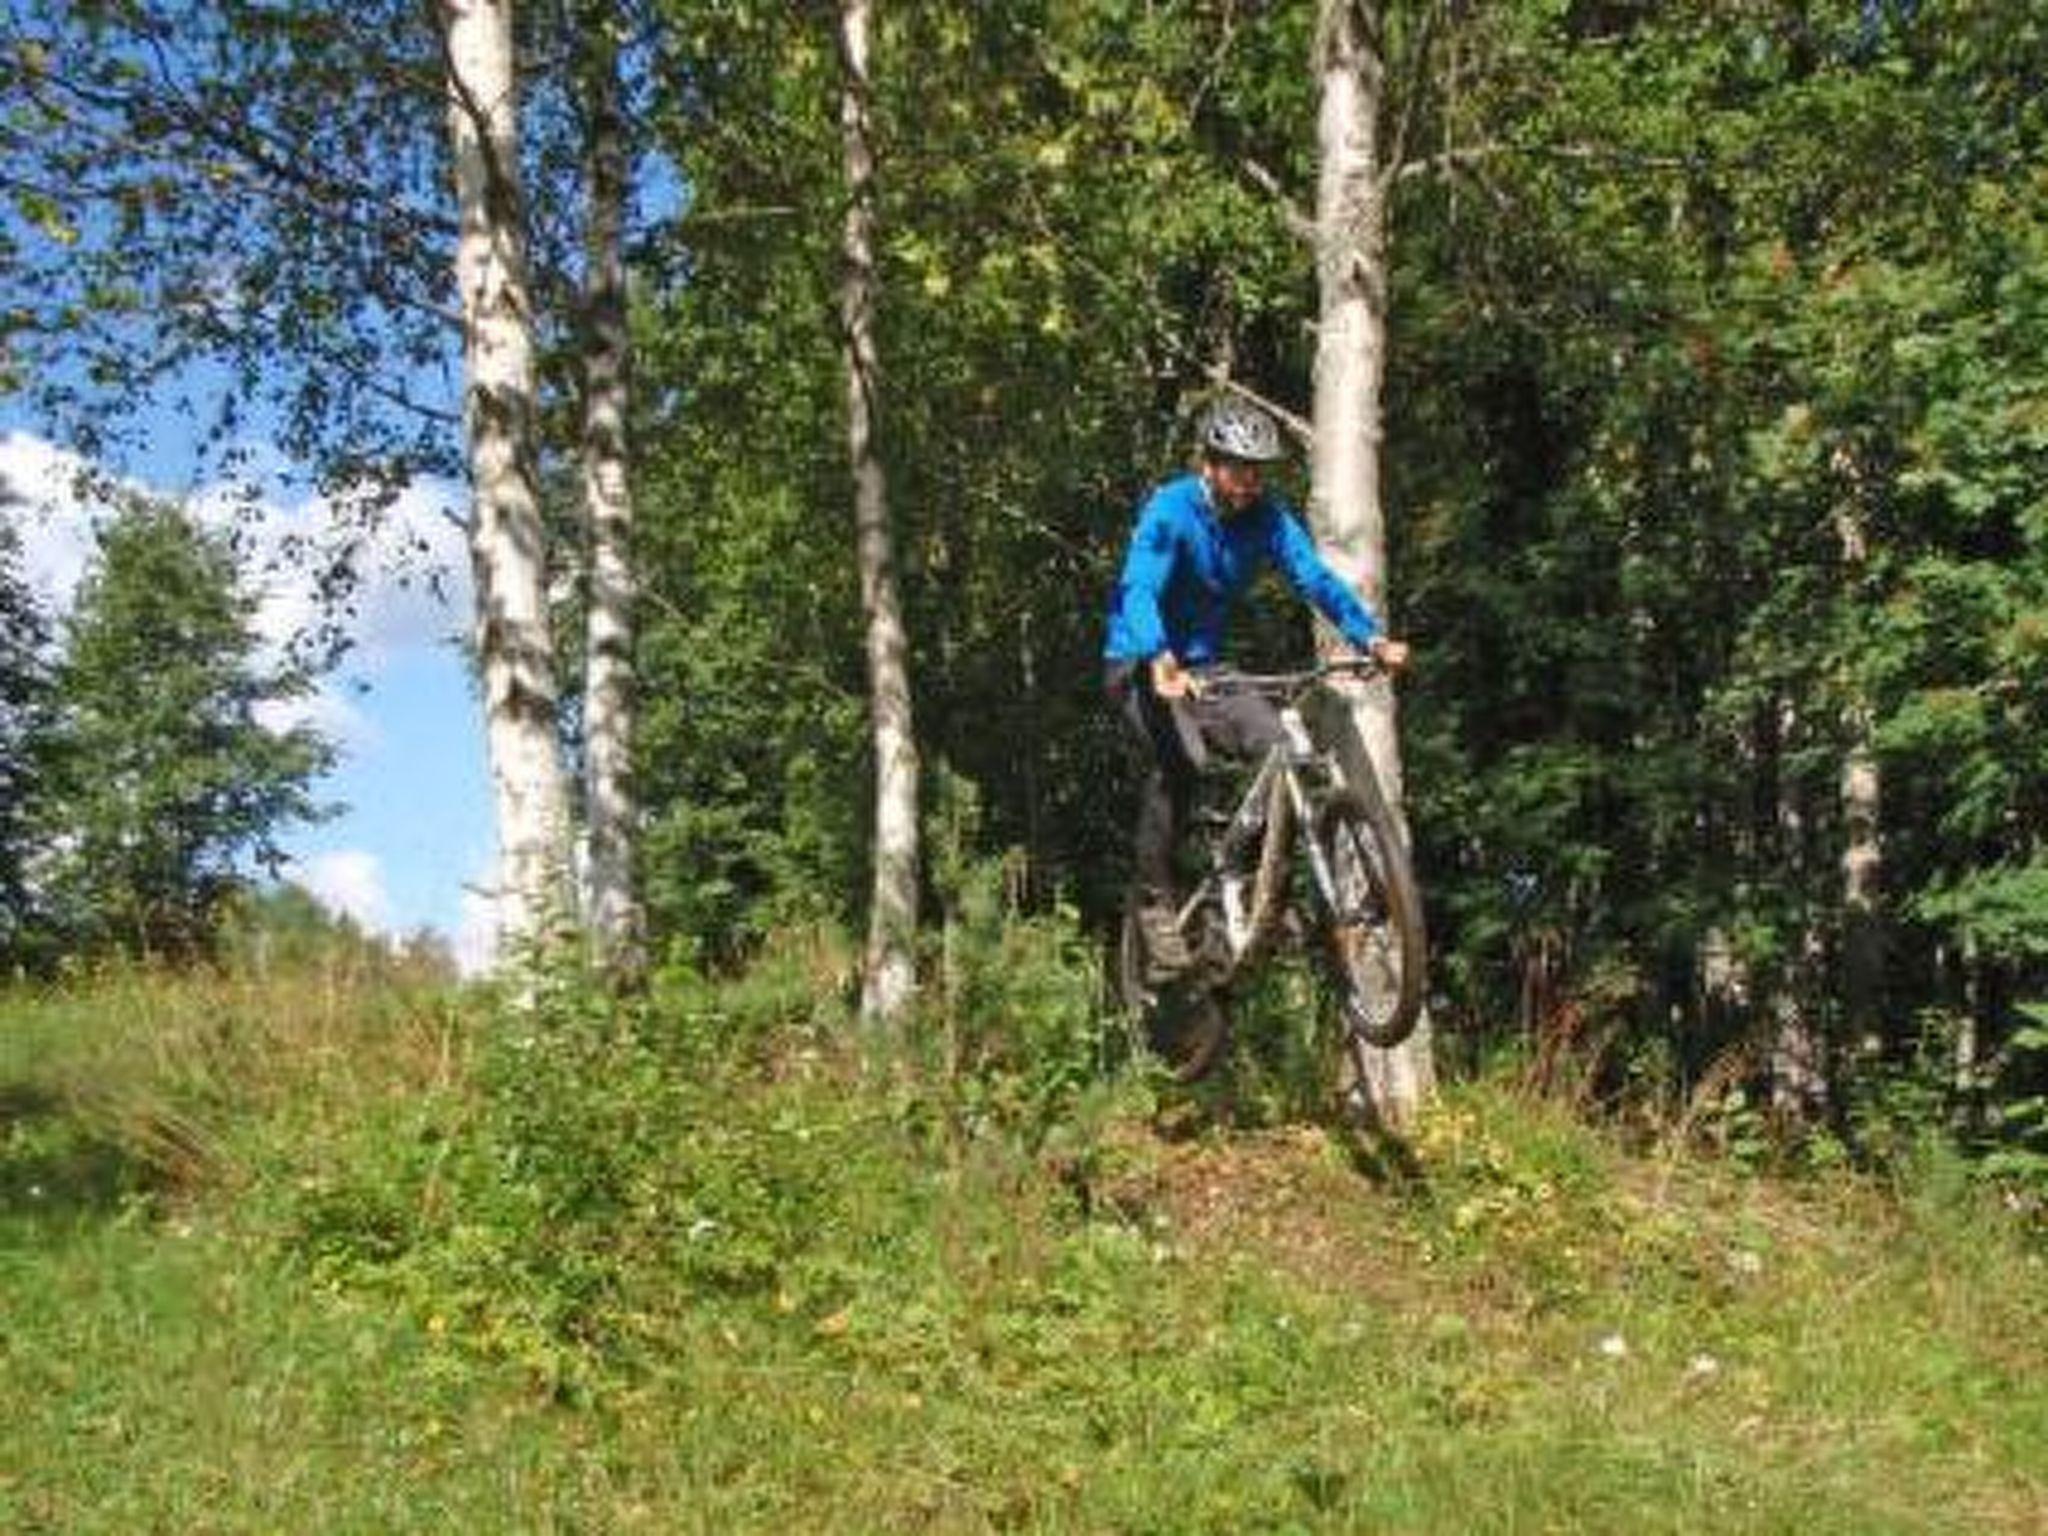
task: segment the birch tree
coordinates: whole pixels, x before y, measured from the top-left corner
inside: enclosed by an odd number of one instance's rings
[[[584,915],[601,965],[627,975],[640,965],[645,920],[634,880],[634,831],[638,817],[631,774],[634,723],[633,638],[637,585],[631,550],[633,512],[626,431],[630,396],[623,227],[630,161],[622,110],[618,45],[606,7],[582,7],[580,74],[585,121],[588,199],[584,304],[582,461],[588,592],[584,695],[585,787],[588,845]]]
[[[872,8],[867,0],[843,0],[839,17],[842,70],[841,121],[847,201],[840,303],[847,378],[847,425],[871,703],[875,782],[872,899],[862,1001],[863,1019],[882,1027],[898,1021],[913,994],[918,865],[918,758],[912,720],[907,637],[899,600],[885,470],[878,443],[879,361],[875,330],[879,291],[875,254],[876,188],[872,137],[870,64]]]
[[[557,726],[555,670],[548,617],[542,523],[538,490],[533,332],[518,148],[518,115],[511,0],[443,0],[449,135],[460,225],[454,260],[463,320],[466,430],[474,501],[468,527],[476,606],[474,637],[483,693],[498,833],[497,914],[501,941],[514,948],[540,944],[567,908],[569,811]]]
[[[370,0],[348,7],[86,7],[26,3],[0,18],[0,88],[33,128],[0,146],[6,182],[36,191],[29,208],[44,235],[18,260],[21,302],[10,318],[9,349],[23,360],[28,402],[91,457],[112,445],[111,427],[173,406],[202,430],[201,448],[232,463],[243,433],[256,429],[369,519],[414,475],[470,467],[476,506],[466,528],[477,586],[474,631],[496,792],[506,937],[522,942],[561,896],[568,833],[536,487],[534,323],[519,170],[510,0],[444,0],[427,10]],[[355,576],[351,545],[322,550],[322,589],[339,610]],[[462,337],[466,388],[460,416],[444,408],[434,376]],[[451,266],[461,303],[446,303]]]
[[[1884,869],[1882,769],[1872,742],[1872,709],[1860,689],[1852,688],[1845,702],[1843,726],[1849,742],[1840,762],[1842,965],[1845,1041],[1860,1050],[1875,1050],[1881,1026],[1884,983],[1884,949],[1881,912]],[[1836,518],[1845,574],[1852,587],[1862,583],[1870,555],[1859,507],[1845,505]]]
[[[1314,383],[1311,523],[1332,567],[1359,589],[1376,614],[1387,615],[1385,533],[1380,481],[1386,334],[1388,205],[1391,182],[1378,135],[1385,76],[1378,0],[1321,0],[1312,62],[1318,81],[1318,184],[1314,230],[1319,297]],[[1392,1125],[1411,1118],[1434,1089],[1434,1069],[1429,1020],[1425,1017],[1407,1043],[1368,1054],[1365,1089],[1379,1118]],[[1393,691],[1382,682],[1361,689],[1353,704],[1355,718],[1391,804],[1399,814],[1402,791]]]

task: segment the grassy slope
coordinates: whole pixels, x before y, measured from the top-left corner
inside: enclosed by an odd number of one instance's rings
[[[443,1003],[309,977],[196,985],[130,980],[0,1010],[0,1530],[789,1530],[2034,1531],[2048,1526],[2048,1268],[1994,1216],[1930,1178],[1905,1193],[1847,1179],[1780,1183],[1704,1163],[1633,1158],[1556,1112],[1485,1083],[1454,1089],[1413,1141],[1419,1181],[1397,1191],[1368,1180],[1315,1128],[1159,1140],[1141,1114],[1111,1114],[1086,1138],[1031,1158],[801,1051],[688,1085],[666,1082],[662,1056],[603,1056],[639,1082],[632,1115],[592,1127],[629,1192],[600,1219],[488,1157],[464,1173],[451,1146],[553,1148],[539,1078],[513,1127],[480,1117],[459,1016]]]

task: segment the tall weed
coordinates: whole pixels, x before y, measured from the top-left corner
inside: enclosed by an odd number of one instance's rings
[[[73,1124],[124,1158],[141,1186],[188,1193],[211,1183],[246,1183],[279,1140],[303,1140],[363,1112],[366,1104],[459,1076],[465,1029],[449,990],[430,979],[404,985],[353,964],[316,961],[287,968],[227,968],[177,972],[150,965],[117,963],[71,977],[55,988],[15,988],[0,1004],[0,1084],[43,1096]]]
[[[1121,1017],[1109,1006],[1098,944],[1085,933],[1075,910],[1062,905],[1043,915],[1024,915],[1009,898],[1016,871],[1009,860],[983,860],[956,865],[945,884],[946,912],[939,937],[936,996],[927,1005],[934,1082],[965,1131],[1013,1136],[1034,1147],[1067,1130],[1106,1092],[1113,1096],[1121,1073],[1135,1062],[1134,1044]]]

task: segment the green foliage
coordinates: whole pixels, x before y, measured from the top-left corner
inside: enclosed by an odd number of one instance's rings
[[[181,413],[200,451],[233,469],[254,425],[330,485],[394,484],[409,471],[458,463],[446,425],[409,392],[458,342],[439,310],[455,232],[443,209],[439,67],[434,30],[401,6],[73,5],[33,1],[0,18],[0,106],[7,112],[0,233],[10,270],[5,390],[92,456],[122,445],[145,448],[161,412]]]
[[[639,733],[639,787],[649,814],[640,855],[654,932],[708,965],[729,966],[778,928],[848,915],[860,880],[859,808],[865,805],[858,656],[849,613],[819,598],[848,584],[843,548],[821,549],[805,508],[787,498],[766,495],[742,472],[731,485],[721,473],[695,500],[689,525],[652,529],[642,543],[660,616],[641,641],[641,667],[663,685],[648,688]],[[656,470],[647,487],[658,519],[667,473]],[[757,574],[763,568],[780,568],[788,581],[764,584]]]
[[[1073,901],[1095,919],[1112,905],[1124,824],[1122,746],[1099,696],[1101,607],[1137,495],[1185,455],[1185,411],[1238,320],[1262,338],[1247,376],[1279,389],[1272,336],[1285,334],[1301,289],[1280,216],[1221,152],[1236,131],[1225,112],[1184,106],[1208,93],[1291,89],[1298,23],[1262,16],[1243,28],[1210,14],[938,5],[885,18],[876,71],[882,153],[884,439],[907,605],[921,752],[973,781],[983,797],[978,853],[1021,848],[1031,902]],[[643,327],[645,375],[673,380],[686,406],[647,435],[643,549],[656,593],[641,656],[651,704],[642,757],[657,854],[649,863],[656,921],[716,960],[753,942],[795,892],[849,923],[863,885],[866,761],[858,600],[839,444],[843,386],[830,321],[839,170],[828,37],[817,15],[743,4],[674,15],[678,46],[721,62],[667,102],[660,143],[686,167],[692,200],[677,232],[692,254],[691,279],[650,306]]]
[[[736,1094],[753,1031],[713,1017],[702,989],[656,988],[670,1006],[615,1005],[586,975],[555,974],[538,998],[499,1019],[479,1058],[475,1101],[420,1100],[368,1125],[348,1165],[302,1179],[287,1212],[292,1248],[324,1283],[366,1286],[399,1299],[455,1346],[519,1366],[550,1392],[574,1397],[653,1364],[664,1344],[650,1310],[656,1292],[752,1303],[798,1295],[808,1307],[843,1284],[844,1253],[816,1251],[819,1230],[859,1236],[867,1190],[889,1185],[873,1161],[902,1156],[887,1128],[830,1078],[818,1047],[776,1032],[788,1080],[768,1094]],[[867,1264],[886,1267],[891,1249],[879,1231]]]
[[[982,811],[973,783],[942,768],[924,834],[941,911],[937,959],[938,993],[930,1006],[937,1085],[947,1110],[967,1136],[995,1133],[1038,1146],[1051,1136],[1070,1137],[1085,1106],[1115,1094],[1118,1073],[1131,1064],[1131,1044],[1111,1009],[1098,946],[1069,906],[1032,916],[1021,909],[1028,865],[1020,849],[994,860],[975,853]]]
[[[19,965],[25,957],[32,908],[26,876],[32,841],[26,811],[38,791],[35,745],[45,726],[49,701],[49,622],[20,574],[20,538],[11,522],[0,522],[0,966]],[[4,491],[0,491],[0,511],[5,507]]]
[[[2016,1028],[2009,998],[2038,990],[2030,879],[2042,815],[2037,656],[2045,570],[2040,531],[2039,177],[2014,147],[2042,131],[2038,114],[1980,107],[2025,92],[2045,46],[2041,27],[2001,8],[1965,4],[1892,9],[1762,7],[1729,26],[1687,14],[1533,6],[1499,8],[1455,38],[1462,89],[1441,141],[1511,145],[1472,169],[1480,196],[1419,179],[1399,215],[1389,437],[1396,594],[1425,649],[1403,722],[1439,976],[1463,1018],[1558,1029],[1594,1007],[1594,978],[1623,971],[1637,983],[1604,1004],[1624,1030],[1622,1060],[1661,1058],[1680,1093],[1728,1053],[1749,1051],[1788,998],[1828,1048],[1845,1101],[1920,1059],[1919,1020],[1969,990],[1987,1047]],[[1841,862],[1851,837],[1843,775],[1860,758],[1880,786],[1881,891],[1869,916],[1849,913]],[[1887,955],[1878,984],[1848,978],[1855,922]]]
[[[2026,1022],[2012,1034],[2007,1046],[2006,1080],[1992,1130],[1997,1141],[1983,1162],[1983,1172],[1990,1178],[2009,1184],[2038,1211],[2048,1204],[2048,1006],[2036,1003],[2020,1007]]]
[[[34,879],[46,922],[67,949],[121,947],[135,953],[185,954],[209,942],[223,900],[240,885],[244,858],[274,865],[277,834],[291,823],[319,815],[308,786],[332,760],[332,749],[306,724],[271,730],[262,713],[291,704],[311,689],[304,672],[262,659],[253,623],[256,600],[243,589],[230,547],[172,508],[137,503],[104,525],[74,608],[64,624],[51,723],[37,744],[45,781],[34,809],[38,842]]]
[[[1393,626],[1419,641],[1401,726],[1443,1012],[1476,1035],[1576,1042],[1588,1094],[1643,1083],[1681,1103],[1723,1062],[1749,1060],[1730,1128],[1762,1117],[1767,1035],[1789,1017],[1822,1048],[1842,1113],[1924,1083],[1915,1115],[1972,1121],[1921,1064],[1962,1012],[1988,1063],[2011,1055],[2044,982],[2040,828],[2048,822],[2048,405],[2048,245],[2040,91],[2048,29],[2028,7],[1959,0],[1658,8],[1524,0],[1491,6],[1383,5],[1391,223],[1386,459]],[[1286,209],[1314,186],[1313,7],[941,2],[882,17],[874,101],[881,155],[883,413],[923,758],[972,789],[976,813],[934,868],[933,1037],[993,1123],[1050,1124],[1119,1050],[1083,996],[1083,932],[1106,926],[1122,885],[1129,769],[1099,694],[1100,613],[1135,497],[1184,456],[1186,415],[1217,367],[1284,403],[1308,396],[1316,272]],[[833,302],[841,205],[834,46],[823,11],[728,0],[638,8],[625,55],[659,229],[634,247],[642,878],[666,986],[712,988],[792,930],[860,929],[871,774]],[[78,407],[88,379],[131,399],[187,355],[235,356],[235,397],[284,393],[293,447],[355,445],[429,462],[453,437],[411,436],[373,404],[447,344],[431,318],[451,233],[434,214],[440,100],[392,82],[433,77],[425,29],[393,10],[29,7],[7,20],[6,244],[26,297],[4,323],[52,409]],[[551,15],[528,23],[529,171],[542,189],[564,170],[575,114]],[[544,339],[566,344],[571,199],[536,196]],[[1277,983],[1261,1060],[1306,1050]],[[1301,653],[1291,613],[1249,647]],[[1249,1096],[1284,1117],[1292,1065]],[[1842,868],[1851,848],[1879,864],[1854,896]],[[1876,794],[1850,805],[1844,777],[1868,770]],[[2026,1102],[2000,1075],[1987,1116]]]
[[[429,929],[402,940],[390,940],[365,931],[352,918],[333,912],[303,887],[288,883],[240,893],[225,915],[217,946],[222,964],[230,970],[294,972],[317,968],[354,972],[360,977],[453,983],[457,968],[444,937]]]
[[[1748,1059],[1744,1104],[1769,1100],[1759,1040],[1794,1009],[1850,1105],[1925,1059],[1925,1020],[1971,996],[1987,1052],[2021,1026],[2010,999],[2039,994],[2032,880],[2044,816],[2043,312],[2038,23],[2006,8],[1954,2],[1914,7],[1761,5],[1734,19],[1624,6],[1385,7],[1393,206],[1385,463],[1394,626],[1421,643],[1402,709],[1406,775],[1445,1018],[1494,1040],[1516,1028],[1579,1051],[1587,1096],[1654,1090],[1681,1103],[1719,1062]],[[1182,455],[1186,414],[1216,362],[1283,403],[1307,398],[1315,273],[1268,181],[1306,205],[1313,180],[1312,10],[1101,5],[925,6],[884,19],[875,73],[882,156],[884,416],[923,754],[974,790],[966,863],[931,870],[945,949],[973,950],[969,865],[1011,859],[998,904],[1082,924],[1105,929],[1122,884],[1129,771],[1098,691],[1100,611],[1134,498]],[[673,232],[689,278],[651,283],[637,318],[647,409],[646,867],[657,930],[700,966],[728,967],[788,920],[859,926],[869,772],[831,314],[839,160],[822,18],[742,1],[664,14],[681,68],[653,89],[654,141],[684,169],[691,197]],[[1261,1114],[1285,1115],[1311,1042],[1278,995],[1249,1063]],[[1853,836],[1882,857],[1866,907],[1851,907],[1841,861]],[[1877,826],[1852,825],[1843,775],[1866,763],[1877,774]],[[1038,1052],[1050,1082],[1095,1048],[1059,1025]],[[1300,626],[1246,626],[1251,650],[1300,654]],[[970,984],[939,955],[942,986]]]
[[[580,972],[554,973],[529,1005],[508,1009],[492,1028],[478,1059],[474,1099],[432,1097],[393,1104],[364,1122],[339,1166],[327,1158],[296,1179],[281,1215],[293,1254],[324,1282],[390,1295],[460,1350],[517,1365],[550,1392],[578,1399],[660,1371],[674,1298],[794,1333],[825,1326],[851,1296],[890,1289],[931,1259],[918,1234],[931,1218],[930,1139],[1002,1165],[1034,1148],[1082,1164],[1112,1097],[1102,1087],[1106,1027],[1098,979],[1069,923],[1007,920],[971,873],[949,953],[943,1023],[926,1037],[943,1042],[943,1069],[881,1092],[846,1053],[852,1034],[850,962],[832,938],[775,944],[744,976],[713,983],[682,963],[662,968],[642,1001],[621,1003]]]

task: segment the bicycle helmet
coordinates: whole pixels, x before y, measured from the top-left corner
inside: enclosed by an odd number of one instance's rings
[[[1275,420],[1263,409],[1233,396],[1220,399],[1204,413],[1200,431],[1200,443],[1204,452],[1216,456],[1252,463],[1271,463],[1286,457]]]

